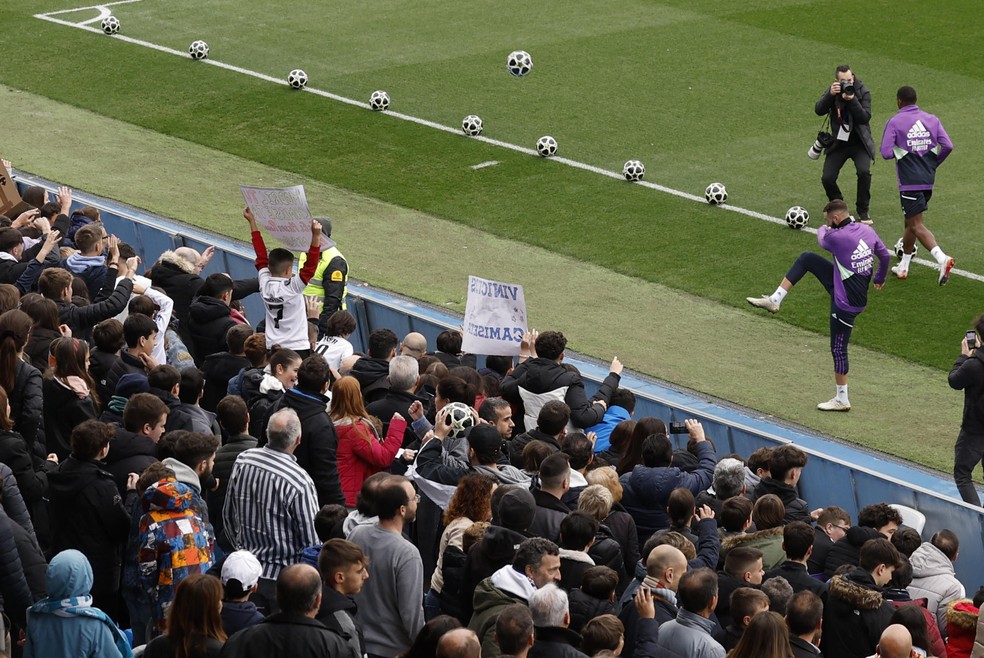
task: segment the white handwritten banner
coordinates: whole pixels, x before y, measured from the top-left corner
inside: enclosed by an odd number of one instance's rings
[[[252,212],[258,224],[265,229],[286,248],[292,251],[304,253],[309,249],[311,241],[311,227],[312,217],[306,199],[304,188],[300,185],[286,188],[267,188],[240,185],[246,204]],[[327,249],[335,244],[323,234],[321,240],[321,249]]]
[[[522,336],[527,330],[527,317],[524,291],[522,286],[483,279],[470,275],[464,321],[462,351],[473,354],[514,356],[519,354]]]

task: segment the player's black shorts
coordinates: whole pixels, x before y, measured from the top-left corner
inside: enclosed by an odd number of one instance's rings
[[[901,204],[905,219],[908,219],[924,212],[928,207],[928,203],[932,196],[933,190],[920,190],[916,191],[910,191],[900,192],[900,196]]]

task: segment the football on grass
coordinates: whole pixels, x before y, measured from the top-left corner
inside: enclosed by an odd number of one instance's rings
[[[482,133],[483,127],[482,119],[476,115],[467,115],[462,122],[462,129],[464,133],[469,136],[476,136]]]
[[[714,205],[724,204],[728,198],[728,194],[724,185],[719,182],[714,182],[707,186],[705,193],[705,198],[709,204]]]
[[[507,67],[511,75],[517,77],[521,77],[526,75],[532,70],[533,64],[531,57],[527,51],[518,50],[510,53],[507,59]]]
[[[207,58],[209,51],[208,44],[202,40],[195,40],[189,47],[189,53],[192,59],[197,60],[201,60]]]
[[[645,174],[645,166],[640,160],[629,160],[624,164],[622,173],[626,180],[634,182],[642,180]]]
[[[294,89],[303,89],[306,85],[308,81],[308,76],[302,69],[294,69],[287,75],[287,81],[290,87]]]
[[[536,141],[536,149],[539,155],[543,157],[549,157],[555,155],[558,149],[558,142],[551,136],[543,136]]]
[[[372,93],[369,100],[369,106],[374,111],[382,111],[388,108],[390,104],[390,98],[386,91],[378,90]]]
[[[897,258],[901,259],[904,255],[903,248],[903,238],[900,237],[895,244],[894,248],[894,252]],[[918,243],[916,242],[913,246],[912,256],[915,257],[918,251]]]
[[[801,229],[807,225],[809,220],[809,214],[807,210],[800,206],[793,206],[785,213],[785,221],[788,226],[793,229]]]
[[[101,28],[105,34],[110,35],[118,33],[121,26],[119,19],[112,15],[103,19],[101,23]]]

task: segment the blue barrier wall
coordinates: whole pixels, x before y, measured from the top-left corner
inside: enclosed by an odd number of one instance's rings
[[[746,456],[758,448],[793,442],[809,454],[809,462],[800,481],[801,495],[814,507],[837,505],[849,511],[855,523],[860,508],[876,502],[898,503],[920,510],[927,518],[924,540],[941,528],[950,528],[961,538],[960,558],[955,565],[958,576],[971,593],[984,583],[984,516],[981,509],[961,502],[951,479],[891,459],[801,431],[787,428],[673,389],[627,371],[622,376],[622,386],[632,389],[638,397],[634,417],[656,416],[668,423],[697,417],[721,454],[735,452]],[[251,246],[82,193],[75,193],[75,204],[98,206],[109,231],[133,246],[148,267],[166,250],[186,245],[200,250],[214,245],[217,252],[203,275],[223,271],[238,279],[255,276]],[[365,350],[364,338],[375,328],[388,327],[400,337],[414,330],[426,336],[432,346],[439,331],[460,326],[461,317],[367,285],[350,282],[349,310],[357,317],[358,329],[351,339],[357,350]],[[579,367],[590,393],[594,393],[608,369],[569,353],[567,361]],[[262,302],[255,297],[243,301],[254,323],[263,315]],[[54,192],[58,185],[29,175],[18,174],[20,184],[36,184]]]

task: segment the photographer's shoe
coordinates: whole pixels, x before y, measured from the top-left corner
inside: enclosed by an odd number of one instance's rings
[[[830,411],[845,412],[850,411],[851,407],[850,403],[841,402],[835,397],[828,401],[817,404],[817,409],[823,411]]]
[[[771,313],[775,314],[779,312],[780,308],[769,296],[765,295],[759,297],[747,297],[746,301],[753,306],[767,310]]]
[[[948,282],[951,271],[955,264],[955,259],[951,258],[947,258],[947,261],[940,266],[939,285],[944,286]]]
[[[871,226],[875,223],[873,221],[870,217],[868,212],[863,212],[859,214],[859,221],[863,224]]]
[[[906,279],[908,274],[907,269],[902,269],[901,264],[891,267],[891,272],[896,275],[897,279]]]

